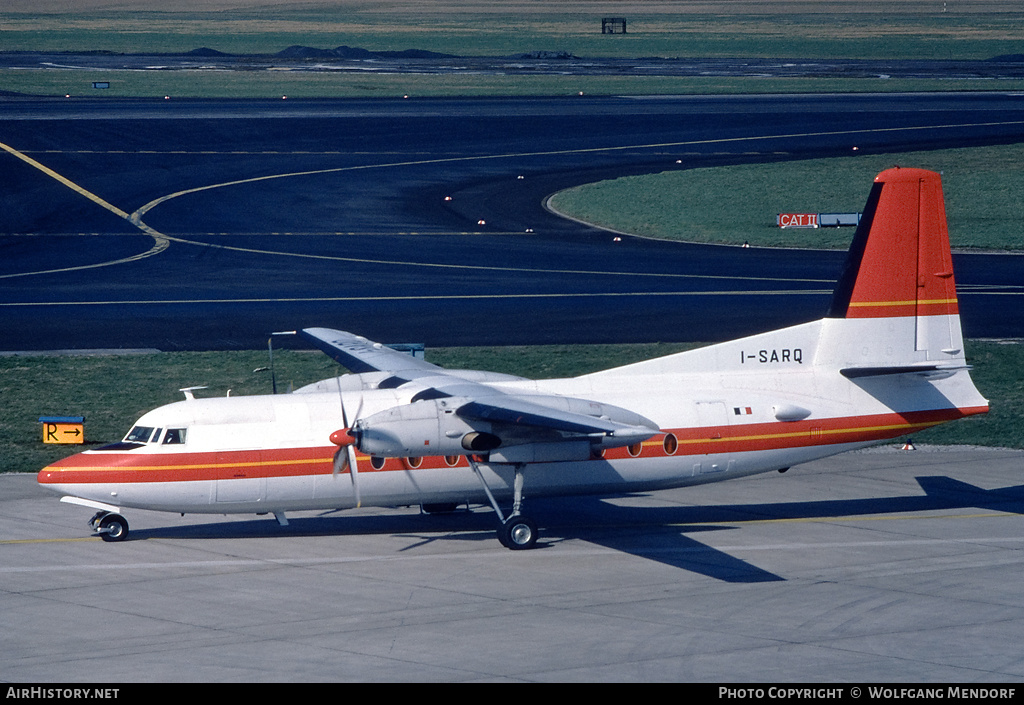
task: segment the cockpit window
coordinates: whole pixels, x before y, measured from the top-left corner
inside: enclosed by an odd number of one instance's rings
[[[184,444],[185,442],[187,429],[183,428],[169,428],[166,433],[163,440],[163,445],[172,444]]]
[[[137,426],[132,428],[124,440],[128,442],[147,443],[153,435],[155,429],[152,427]]]
[[[163,444],[181,444],[185,443],[186,429],[182,428],[172,429],[168,429],[166,434],[163,433],[164,429],[142,426],[134,426],[124,439],[124,442],[141,443],[160,443],[163,434]]]

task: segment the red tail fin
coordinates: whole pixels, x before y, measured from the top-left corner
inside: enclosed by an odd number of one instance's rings
[[[884,171],[877,176],[851,247],[844,272],[835,292],[829,316],[836,318],[869,318],[944,315],[958,315],[958,310],[940,175],[926,170],[895,168]]]

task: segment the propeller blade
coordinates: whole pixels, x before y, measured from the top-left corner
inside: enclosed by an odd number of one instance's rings
[[[365,399],[363,395],[360,394],[357,407],[356,412],[352,420],[351,426],[355,426],[358,421],[360,417],[362,412]]]
[[[347,429],[350,425],[347,418],[344,400],[344,394],[341,389],[341,377],[337,378],[339,401],[342,414],[343,422],[344,425]]]
[[[343,430],[346,436],[350,428],[358,419],[363,407],[363,397],[360,393],[357,409],[350,423],[345,403],[345,396],[341,390],[339,377],[339,400],[345,429],[335,432],[331,437],[331,441],[340,446],[334,457],[333,473],[335,477],[347,468],[349,470],[357,508],[361,507],[361,496],[358,481],[358,473],[354,438],[344,439],[342,436]]]
[[[349,465],[350,459],[346,451],[345,447],[339,447],[337,451],[335,452],[333,462],[333,477],[337,478],[337,476],[345,471]]]
[[[356,508],[361,507],[361,496],[358,483],[358,474],[355,449],[354,445],[351,444],[338,451],[345,450],[346,459],[350,474],[356,501]]]

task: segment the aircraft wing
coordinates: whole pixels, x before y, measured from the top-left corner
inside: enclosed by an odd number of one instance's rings
[[[417,401],[443,400],[460,417],[469,421],[484,421],[499,429],[518,428],[517,442],[530,442],[531,436],[550,440],[552,431],[567,437],[603,438],[606,446],[628,445],[649,437],[658,431],[657,424],[632,411],[608,404],[570,397],[532,392],[519,393],[494,387],[487,382],[524,379],[509,375],[472,371],[448,370],[350,333],[324,328],[312,328],[301,331],[303,335],[331,357],[356,374],[367,372],[386,372],[392,374],[377,387],[415,389],[409,407],[418,407]],[[360,430],[369,438],[368,428],[384,425],[395,428],[392,434],[403,435],[396,425],[409,424],[421,415],[424,406],[417,411],[396,408],[359,420]],[[407,450],[394,455],[407,455]]]
[[[445,374],[443,368],[351,333],[325,328],[308,328],[301,331],[302,335],[333,359],[352,372],[357,374],[374,371],[387,371],[397,374],[401,372],[411,372],[410,379],[427,374]]]
[[[613,407],[619,417],[613,421],[608,412],[609,406],[572,398],[560,397],[544,397],[539,403],[524,397],[502,394],[464,403],[456,412],[460,417],[523,426],[532,426],[556,430],[569,434],[608,435],[620,438],[638,435],[649,437],[657,428],[653,423],[624,409]],[[589,413],[569,408],[557,408],[548,405],[556,400],[561,401],[563,407],[579,406],[581,402],[590,405]],[[623,413],[631,415],[625,418]]]

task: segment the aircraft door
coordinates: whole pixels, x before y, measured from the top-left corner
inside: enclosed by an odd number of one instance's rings
[[[215,457],[218,468],[218,478],[216,482],[216,503],[240,502],[258,502],[263,500],[265,491],[265,479],[257,474],[262,458],[259,450],[252,451],[218,452]]]
[[[721,428],[729,425],[729,418],[724,401],[696,401],[698,425],[701,428],[707,429],[709,437],[714,438],[721,438]]]
[[[723,401],[706,401],[697,403],[698,426],[705,430],[708,438],[713,440],[722,438],[724,428],[730,424],[730,417],[727,411],[727,407]],[[693,475],[705,475],[723,471],[727,467],[721,462],[712,462],[706,458],[703,462],[695,464]]]

